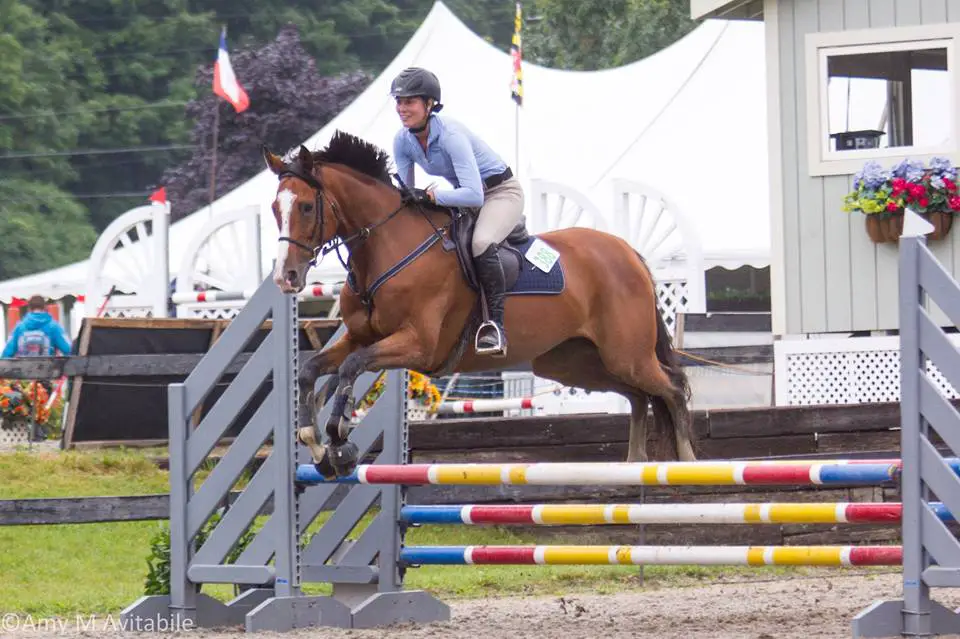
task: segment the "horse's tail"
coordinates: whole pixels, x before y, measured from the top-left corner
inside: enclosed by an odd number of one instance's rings
[[[671,336],[667,328],[659,307],[656,306],[657,334],[655,351],[659,362],[673,383],[679,396],[686,402],[691,398],[691,391],[688,378],[676,356],[676,351],[673,347]]]
[[[695,441],[690,415],[687,406],[691,393],[688,377],[678,359],[676,351],[659,306],[656,302],[655,282],[651,271],[642,256],[637,252],[654,286],[654,300],[657,328],[655,353],[662,368],[670,380],[674,390],[674,399],[678,406],[677,419],[672,415],[664,398],[654,395],[650,396],[654,417],[654,428],[661,428],[666,425],[673,425],[671,429],[691,442]],[[674,435],[674,433],[667,431],[664,435]],[[656,437],[659,442],[666,438]]]

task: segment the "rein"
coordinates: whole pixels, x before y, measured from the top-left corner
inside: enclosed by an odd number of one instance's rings
[[[429,218],[419,202],[415,202],[417,209],[430,224],[434,232],[421,244],[375,280],[366,292],[361,293],[351,263],[350,244],[358,240],[363,241],[369,238],[375,229],[385,224],[399,214],[408,204],[406,185],[401,184],[403,193],[400,206],[378,221],[360,228],[354,234],[342,239],[339,234],[340,227],[346,225],[336,201],[325,198],[323,188],[319,181],[311,174],[300,171],[298,167],[288,165],[284,171],[279,174],[279,178],[291,176],[302,180],[315,190],[316,196],[315,210],[317,218],[316,231],[311,235],[310,242],[317,245],[312,247],[288,236],[280,236],[278,240],[287,242],[312,255],[310,265],[314,266],[330,252],[335,252],[341,264],[347,272],[347,283],[360,296],[361,302],[372,311],[372,298],[377,289],[432,247],[436,242],[444,239],[444,232],[452,222],[438,228]],[[329,202],[337,224],[334,234],[330,241],[324,244],[319,244],[324,234],[324,201]],[[338,249],[341,245],[348,249],[348,257],[345,262]]]

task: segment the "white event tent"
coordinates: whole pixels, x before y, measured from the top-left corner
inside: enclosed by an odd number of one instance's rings
[[[770,249],[764,36],[762,23],[742,21],[707,21],[678,42],[648,58],[617,68],[588,73],[549,69],[524,62],[524,105],[519,111],[519,163],[516,157],[518,112],[508,90],[512,71],[511,58],[469,30],[445,5],[438,1],[417,31],[383,73],[339,115],[303,143],[312,150],[322,147],[338,128],[378,144],[392,154],[392,139],[400,125],[388,90],[393,77],[407,66],[423,66],[435,72],[441,81],[445,108],[441,115],[463,121],[501,153],[527,187],[533,177],[577,188],[605,213],[613,207],[612,179],[625,178],[641,182],[663,193],[690,218],[700,240],[704,267],[768,266]],[[214,215],[250,205],[261,206],[263,273],[267,272],[275,256],[277,232],[269,207],[276,193],[276,176],[265,170],[213,203]],[[87,260],[53,270],[0,283],[0,302],[37,293],[54,298],[85,293]],[[207,206],[170,226],[170,273],[177,273],[185,247],[211,214]],[[314,281],[340,280],[344,275],[340,264],[332,254],[310,274]],[[418,171],[418,186],[432,180]],[[532,198],[528,192],[526,204],[528,221]]]

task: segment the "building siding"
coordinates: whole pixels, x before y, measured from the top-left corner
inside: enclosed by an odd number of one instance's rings
[[[788,334],[894,329],[898,327],[897,245],[872,243],[866,235],[863,214],[842,212],[842,198],[852,187],[852,176],[808,176],[805,38],[808,33],[960,22],[960,0],[789,0],[777,2],[776,47],[773,59],[779,71],[780,158],[771,158],[782,170],[782,238],[773,238],[781,247],[784,289],[780,308],[785,316],[776,323]],[[932,250],[954,277],[960,277],[960,228],[954,228],[945,240],[929,243]],[[940,312],[934,313],[940,321],[947,322]],[[896,160],[881,160],[888,167]]]

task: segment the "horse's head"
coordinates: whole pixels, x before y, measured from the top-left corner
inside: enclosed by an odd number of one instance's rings
[[[279,177],[278,191],[272,207],[280,234],[277,258],[274,273],[274,280],[284,293],[295,293],[303,289],[306,283],[306,274],[320,247],[331,240],[336,232],[337,226],[329,200],[318,177],[314,173],[314,162],[312,154],[301,144],[297,159],[289,164],[263,146],[262,151],[266,166]]]

